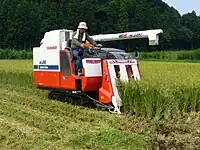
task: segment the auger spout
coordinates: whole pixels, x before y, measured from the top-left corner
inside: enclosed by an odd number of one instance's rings
[[[132,32],[128,32],[113,34],[102,34],[90,36],[90,37],[94,39],[92,40],[99,41],[109,41],[120,40],[133,39],[148,38],[149,41],[149,45],[159,45],[159,34],[164,32],[163,31],[162,29],[155,29],[153,30],[140,31]]]

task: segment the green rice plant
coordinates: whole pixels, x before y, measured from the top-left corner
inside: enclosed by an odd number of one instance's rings
[[[125,91],[121,93],[121,96],[123,100],[124,110],[125,112],[129,112],[133,115],[139,116],[146,117],[151,119],[154,118],[158,120],[163,118],[168,119],[179,117],[185,113],[194,112],[196,112],[199,107],[199,99],[200,95],[199,90],[200,90],[200,86],[193,87],[177,87],[177,89],[172,89],[168,90],[166,89],[162,89],[162,87],[149,85],[145,84],[137,85],[140,83],[132,81],[134,82],[130,83],[126,83],[122,84],[120,91]]]
[[[19,86],[32,87],[34,86],[33,77],[33,72],[32,61],[20,60],[14,60],[9,62],[9,64],[7,60],[1,60],[0,67],[0,73],[1,83],[8,84],[18,85]]]
[[[154,60],[152,59],[159,60],[200,60],[200,49],[196,49],[194,50],[189,50],[191,51],[186,50],[180,51],[169,51],[171,50],[163,51],[146,52],[140,52],[140,59],[143,60]],[[134,56],[134,52],[133,54],[130,55]]]
[[[22,50],[8,49],[0,49],[0,59],[32,59],[33,55],[33,52],[30,50]]]
[[[157,120],[162,119],[169,119],[178,118],[182,116],[183,114],[188,113],[195,112],[199,111],[200,103],[200,80],[199,76],[200,72],[200,64],[190,63],[182,63],[150,62],[142,62],[141,65],[142,77],[142,81],[132,81],[128,83],[120,83],[118,88],[123,101],[123,110],[127,113],[138,116],[145,117],[152,119],[153,118]]]

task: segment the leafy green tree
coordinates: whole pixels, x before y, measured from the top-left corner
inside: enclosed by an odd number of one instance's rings
[[[193,38],[193,40],[191,41],[192,47],[190,48],[196,48],[200,46],[199,42],[200,40],[200,20],[198,16],[196,15],[195,11],[190,12],[192,13],[188,13],[182,16],[181,20],[181,24],[189,29],[194,33]]]
[[[160,49],[158,50],[165,49],[191,49],[200,47],[200,16],[197,16],[195,12],[188,13],[181,16],[177,10],[169,6],[161,0],[86,0],[42,0],[44,1],[36,0],[1,0],[0,11],[0,48],[30,49],[34,46],[38,45],[44,34],[46,32],[50,30],[66,28],[69,29],[76,30],[79,22],[84,21],[88,23],[90,35],[108,33],[116,33],[121,32],[154,29],[160,28],[164,30],[164,34],[160,38],[160,45],[151,49],[148,45],[148,41],[145,39],[118,41],[107,42],[103,44],[112,47],[124,48],[127,50],[133,50],[136,46],[140,47],[144,45],[143,49],[151,50]]]
[[[40,13],[39,17],[41,22],[40,25],[40,31],[41,33],[45,33],[47,31],[51,30],[58,29],[59,25],[61,19],[58,14],[60,14],[56,11],[58,11],[58,5],[56,0],[44,0],[41,4],[39,8],[39,15]]]
[[[128,9],[127,4],[128,0],[124,0],[122,1],[120,0],[118,4],[118,8],[119,12],[118,13],[118,17],[119,19],[117,21],[117,31],[120,32],[127,32],[128,30],[128,25],[129,21],[128,12],[127,7]]]

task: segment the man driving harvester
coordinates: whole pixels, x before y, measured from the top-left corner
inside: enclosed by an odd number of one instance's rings
[[[73,53],[73,57],[78,60],[78,64],[76,64],[76,68],[75,71],[78,72],[78,75],[81,75],[83,66],[82,65],[83,53],[84,49],[88,49],[90,48],[89,46],[93,47],[96,46],[94,47],[100,46],[100,47],[103,45],[99,44],[98,44],[91,38],[89,36],[86,32],[86,31],[88,28],[86,23],[84,22],[80,22],[78,27],[77,31],[74,32],[72,38],[71,46]],[[89,43],[89,44],[87,47],[86,41],[90,42]]]

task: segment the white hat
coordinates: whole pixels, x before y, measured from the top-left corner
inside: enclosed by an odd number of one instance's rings
[[[88,29],[87,24],[84,22],[80,22],[78,28]]]

